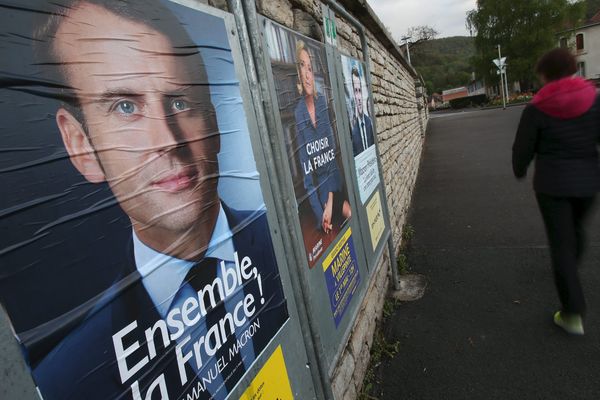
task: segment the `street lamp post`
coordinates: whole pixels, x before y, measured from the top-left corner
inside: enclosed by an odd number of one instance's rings
[[[506,65],[505,65],[503,70],[504,72],[505,87],[506,91],[506,96],[508,102],[509,96],[509,85],[507,75]]]
[[[411,62],[410,55],[409,44],[408,40],[412,38],[411,36],[406,36],[401,38],[405,43],[407,56],[408,63],[412,65]]]
[[[498,56],[499,64],[498,66],[499,70],[501,87],[503,103],[503,109],[506,109],[506,95],[504,86],[503,71],[502,59],[501,52],[501,47],[499,43],[497,46],[498,50],[499,58]]]

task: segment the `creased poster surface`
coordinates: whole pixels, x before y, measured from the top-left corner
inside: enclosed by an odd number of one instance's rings
[[[243,62],[233,56],[224,19],[198,10],[156,0],[61,0],[0,2],[0,28],[3,39],[0,58],[0,110],[3,122],[0,128],[0,178],[3,191],[0,201],[0,300],[8,313],[35,381],[45,399],[190,399],[226,399],[289,316],[271,241],[261,189],[234,64]]]
[[[298,209],[299,217],[308,264],[312,268],[351,218],[352,211],[349,201],[342,161],[333,103],[333,95],[328,72],[325,49],[324,45],[264,19],[269,52],[286,147]]]
[[[366,70],[362,62],[356,59],[341,55],[344,79],[344,85],[346,101],[346,108],[350,122],[352,145],[360,199],[363,206],[380,183],[380,179],[375,144],[375,134],[372,119],[372,114],[369,109],[370,97],[365,76]]]

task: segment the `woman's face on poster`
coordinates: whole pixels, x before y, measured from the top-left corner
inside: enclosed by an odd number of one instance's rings
[[[303,49],[300,53],[298,62],[299,64],[299,71],[305,97],[306,96],[312,96],[314,93],[314,78],[311,60],[307,50]]]

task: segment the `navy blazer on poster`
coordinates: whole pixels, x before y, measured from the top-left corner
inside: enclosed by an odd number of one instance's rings
[[[313,125],[304,97],[299,100],[294,111],[296,127],[297,143],[298,149],[291,149],[293,153],[298,152],[301,165],[299,166],[310,205],[318,225],[320,229],[324,207],[330,192],[340,192],[342,187],[342,178],[338,167],[336,142],[329,116],[327,101],[323,95],[317,95],[315,102],[315,112],[316,124]],[[334,159],[319,166],[312,161],[330,151],[334,153]],[[311,144],[320,143],[327,142],[327,146],[312,147],[309,155],[309,148]],[[306,170],[309,165],[313,166],[312,170]]]
[[[165,350],[160,339],[155,340],[158,354],[131,378],[121,385],[112,336],[135,320],[138,328],[126,336],[126,346],[130,346],[137,340],[140,346],[139,359],[129,356],[127,366],[131,370],[147,353],[144,331],[161,318],[144,287],[133,258],[133,246],[130,240],[127,252],[127,260],[121,279],[110,288],[81,324],[68,334],[33,370],[33,376],[45,400],[64,399],[102,400],[119,398],[132,399],[131,384],[138,380],[143,399],[151,383],[164,372],[170,399],[180,399],[197,385],[192,372],[188,367],[188,385],[182,388],[175,356],[175,340]],[[264,302],[261,306],[258,284],[254,279],[244,286],[244,293],[254,294],[257,311],[248,325],[259,319],[260,327],[252,338],[252,346],[257,357],[287,319],[287,308],[271,243],[266,214],[232,210],[223,205],[228,222],[232,230],[234,246],[240,257],[249,256],[261,273]],[[209,392],[203,392],[198,399],[210,399]],[[225,345],[232,344],[231,338]]]
[[[360,122],[357,118],[357,121],[354,125],[352,129],[353,156],[356,156],[361,153],[365,150],[363,146],[359,124]],[[364,120],[367,139],[367,148],[373,145],[374,143],[373,126],[370,117],[364,113]]]

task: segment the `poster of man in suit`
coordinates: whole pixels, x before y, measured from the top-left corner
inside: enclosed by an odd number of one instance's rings
[[[39,390],[45,399],[181,398],[192,392],[196,399],[226,399],[289,317],[272,243],[235,65],[243,61],[234,57],[223,17],[162,0],[64,0],[60,1],[31,1],[5,10],[0,17],[3,36],[11,38],[2,50],[1,141],[5,156],[0,165],[3,194],[1,202],[0,299],[7,312]]]
[[[350,132],[356,169],[360,198],[363,205],[377,187],[380,181],[375,144],[375,135],[371,116],[374,115],[369,111],[370,97],[365,77],[366,69],[361,61],[343,55],[341,56],[344,79],[344,86],[346,97],[346,107],[351,128]]]

